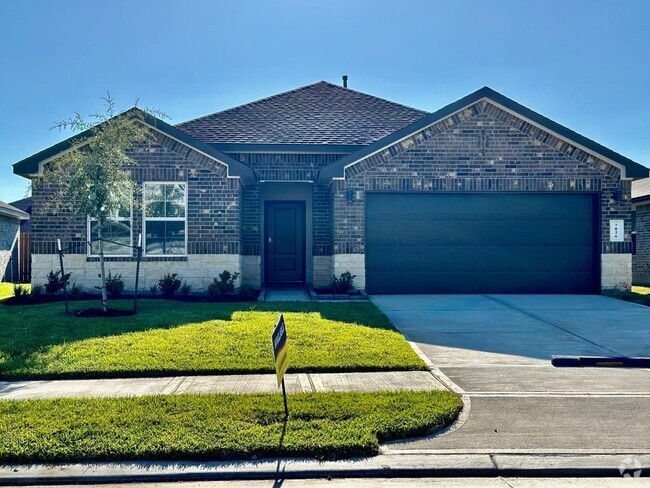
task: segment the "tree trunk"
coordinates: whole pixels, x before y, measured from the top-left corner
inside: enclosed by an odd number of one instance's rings
[[[107,314],[108,311],[108,304],[106,283],[105,262],[104,255],[103,232],[103,219],[99,218],[98,221],[99,254],[100,264],[101,292],[101,299],[102,311]]]

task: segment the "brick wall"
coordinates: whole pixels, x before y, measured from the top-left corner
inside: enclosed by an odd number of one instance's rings
[[[18,245],[17,237],[20,227],[20,221],[16,219],[4,216],[0,216],[0,281],[12,281],[15,279],[13,275],[12,268],[17,257]]]
[[[650,201],[644,204],[636,206],[636,228],[637,236],[636,253],[633,257],[633,283],[641,285],[650,285]]]
[[[134,148],[130,155],[138,164],[132,168],[132,175],[139,188],[146,181],[186,182],[188,191],[188,254],[239,254],[241,237],[240,218],[240,184],[238,179],[226,178],[225,168],[208,168],[156,143],[150,143]],[[32,253],[37,254],[49,254],[55,252],[55,240],[60,237],[65,247],[74,246],[68,253],[86,254],[87,225],[86,217],[65,211],[53,216],[47,209],[47,200],[57,191],[53,188],[34,184],[32,215]],[[134,242],[142,231],[142,210],[134,206],[132,227]],[[169,257],[151,257],[150,260],[181,259]]]
[[[429,192],[480,191],[519,192],[595,192],[600,194],[601,205],[602,237],[601,253],[627,255],[631,252],[631,181],[620,181],[620,170],[485,102],[479,103],[347,168],[345,172],[345,180],[334,180],[331,184],[333,221],[333,255],[360,254],[365,253],[365,191],[406,191]],[[623,219],[625,223],[625,242],[609,243],[609,219]],[[618,189],[622,194],[622,202],[610,203],[611,197]],[[622,277],[616,275],[617,286],[631,278]],[[353,191],[354,202],[347,202],[348,189]],[[603,270],[610,266],[610,261],[603,260]]]

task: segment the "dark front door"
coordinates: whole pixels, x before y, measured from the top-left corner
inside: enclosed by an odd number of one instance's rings
[[[304,202],[266,202],[265,211],[265,270],[266,282],[303,282],[305,265],[305,209]]]

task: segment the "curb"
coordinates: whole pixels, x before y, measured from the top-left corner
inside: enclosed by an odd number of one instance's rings
[[[282,458],[250,461],[176,462],[125,462],[81,464],[19,465],[0,465],[0,485],[46,485],[151,482],[203,481],[226,480],[260,480],[338,478],[468,477],[620,477],[625,474],[635,477],[650,476],[650,454],[602,454],[582,455],[560,454],[469,454],[394,454],[337,461],[319,461],[305,458],[293,459]]]

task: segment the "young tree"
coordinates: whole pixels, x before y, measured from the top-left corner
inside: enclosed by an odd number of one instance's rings
[[[116,113],[114,101],[109,94],[104,99],[106,107],[104,112],[85,118],[78,113],[69,119],[58,123],[53,127],[62,130],[84,131],[71,145],[71,150],[64,153],[49,163],[44,169],[40,184],[48,185],[54,189],[46,205],[46,210],[54,213],[65,212],[75,216],[89,217],[97,221],[101,286],[101,305],[104,312],[108,311],[104,249],[104,231],[112,216],[116,215],[125,202],[139,201],[135,198],[137,190],[130,170],[136,165],[136,161],[129,156],[128,151],[138,144],[146,142],[150,136],[149,128],[142,123],[145,112],[160,114],[159,112],[134,108],[120,114]]]

